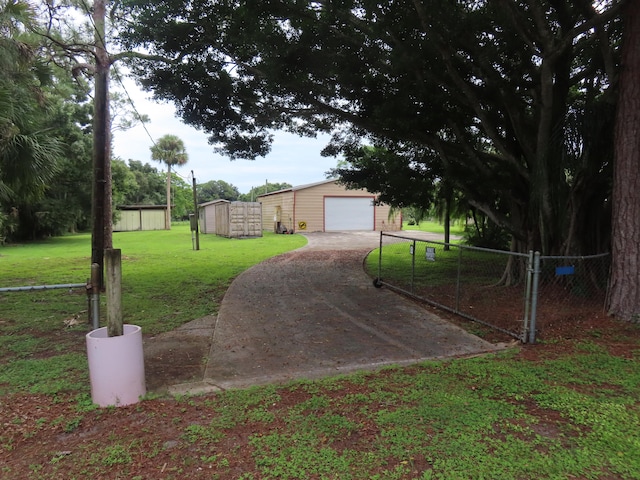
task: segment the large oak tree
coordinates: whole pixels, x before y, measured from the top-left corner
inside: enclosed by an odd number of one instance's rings
[[[516,250],[538,249],[544,254],[585,254],[602,252],[610,247],[610,218],[615,117],[624,1],[556,0],[433,1],[381,2],[369,0],[313,1],[288,0],[238,1],[171,0],[158,4],[137,0],[125,0],[124,6],[132,21],[122,34],[125,48],[145,47],[150,57],[136,68],[141,82],[159,98],[174,101],[184,120],[209,131],[211,144],[233,158],[254,158],[268,152],[272,129],[286,129],[306,136],[329,130],[335,135],[326,152],[360,154],[371,144],[402,168],[424,173],[418,182],[445,179],[473,205],[512,235]],[[416,183],[400,182],[389,190],[415,187]]]
[[[329,152],[353,149],[363,141],[400,153],[415,152],[415,160],[449,179],[473,204],[514,236],[521,250],[534,248],[546,253],[592,253],[608,246],[606,216],[590,214],[607,209],[612,158],[612,131],[619,15],[619,2],[612,1],[598,9],[587,1],[524,1],[460,2],[438,1],[422,2],[325,1],[171,1],[160,4],[130,0],[126,1],[133,22],[123,37],[126,48],[144,47],[153,55],[174,60],[166,63],[151,60],[138,65],[140,81],[158,97],[174,101],[183,119],[210,132],[210,141],[233,158],[253,158],[268,152],[271,129],[284,128],[303,134],[332,130],[336,135]]]

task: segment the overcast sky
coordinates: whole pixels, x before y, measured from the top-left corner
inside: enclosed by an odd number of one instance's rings
[[[184,141],[189,160],[186,165],[177,169],[177,173],[191,184],[191,170],[199,184],[212,180],[223,180],[237,187],[240,193],[247,193],[254,186],[264,185],[265,181],[276,183],[288,182],[294,186],[322,181],[327,178],[325,173],[337,165],[337,159],[332,157],[325,158],[320,155],[321,150],[329,140],[328,136],[311,139],[299,137],[285,133],[277,133],[271,152],[267,157],[252,161],[244,160],[231,160],[213,152],[212,146],[208,144],[205,133],[182,123],[176,116],[173,104],[155,103],[150,100],[151,95],[140,90],[132,80],[124,78],[124,83],[139,113],[148,115],[152,121],[146,125],[149,135],[141,124],[125,132],[115,132],[113,142],[113,155],[126,161],[132,159],[148,163],[163,171],[165,166],[151,160],[150,149],[152,142],[167,134],[175,134]]]

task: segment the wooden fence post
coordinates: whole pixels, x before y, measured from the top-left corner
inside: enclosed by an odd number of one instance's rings
[[[121,282],[122,278],[121,263],[121,249],[105,249],[105,256],[106,278],[106,295],[107,331],[109,337],[115,336],[119,336],[123,334],[123,319],[121,301]]]

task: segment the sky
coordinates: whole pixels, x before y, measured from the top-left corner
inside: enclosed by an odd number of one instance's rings
[[[282,132],[276,132],[271,152],[265,157],[254,160],[231,160],[214,152],[212,146],[207,143],[207,134],[183,123],[175,114],[175,109],[172,103],[156,103],[151,100],[151,94],[143,91],[130,79],[124,78],[123,82],[139,114],[147,114],[152,121],[145,126],[139,125],[127,131],[116,131],[114,135],[112,156],[121,158],[126,161],[130,159],[148,163],[162,171],[166,171],[166,166],[152,160],[150,149],[152,142],[167,134],[177,135],[184,142],[189,162],[175,171],[191,185],[191,170],[199,185],[211,180],[222,180],[237,187],[240,193],[248,193],[252,187],[264,185],[266,181],[273,183],[288,183],[295,186],[318,182],[327,179],[326,172],[337,165],[337,159],[333,157],[321,157],[320,152],[330,139],[326,134],[315,139],[305,138]]]

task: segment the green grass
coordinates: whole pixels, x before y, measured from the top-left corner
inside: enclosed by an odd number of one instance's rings
[[[491,479],[640,478],[640,435],[636,429],[640,422],[640,372],[639,357],[629,358],[614,357],[586,342],[577,344],[574,352],[545,361],[527,362],[512,352],[467,359],[427,362],[411,367],[390,367],[377,371],[318,380],[224,392],[212,397],[183,397],[177,401],[184,416],[192,419],[187,423],[173,421],[184,445],[175,452],[160,449],[156,463],[168,462],[181,479],[206,467],[212,477],[256,479],[459,479],[480,478]],[[90,473],[101,474],[105,465],[119,469],[111,474],[126,475],[130,459],[126,454],[134,442],[136,451],[149,452],[159,440],[124,436],[113,440],[111,447],[99,442],[85,447],[96,454],[60,460],[94,466]],[[230,468],[240,454],[244,471]]]
[[[444,234],[444,224],[436,221],[428,220],[424,220],[426,221],[421,221],[419,225],[409,225],[405,220],[403,224],[402,230],[415,230],[428,232],[433,233]],[[450,234],[453,235],[462,236],[464,232],[465,226],[462,222],[455,222],[450,225]]]
[[[513,358],[509,354],[441,363],[431,362],[415,368],[392,368],[380,373],[315,382],[323,392],[280,412],[275,402],[275,416],[284,419],[284,427],[276,429],[269,435],[251,438],[256,464],[261,467],[262,478],[305,478],[315,475],[328,478],[570,478],[595,478],[609,474],[623,478],[640,478],[640,461],[634,453],[640,445],[640,436],[634,429],[640,419],[637,399],[640,392],[640,371],[636,360],[614,359],[603,353],[568,356],[537,365],[531,365]],[[340,394],[361,381],[366,387],[357,398]],[[430,467],[421,475],[411,475],[416,464]],[[364,442],[359,432],[377,432]],[[345,438],[351,438],[351,448],[344,448]],[[541,416],[531,405],[548,411]],[[369,476],[371,471],[382,472],[376,477]],[[293,390],[306,388],[293,384]],[[606,371],[607,383],[602,383]]]
[[[454,246],[447,250],[441,244],[417,241],[414,256],[410,254],[411,241],[407,240],[383,245],[382,260],[380,267],[381,277],[386,281],[400,285],[405,285],[412,281],[415,287],[428,286],[435,286],[454,283],[459,275],[468,284],[486,285],[496,283],[503,273],[508,259],[507,255]],[[375,249],[365,260],[365,270],[373,277],[378,276],[379,266],[379,250]],[[426,259],[426,247],[435,249],[435,261]]]
[[[66,292],[7,293],[0,296],[0,393],[48,394],[49,403],[36,396],[27,409],[4,415],[0,439],[0,456],[11,458],[29,452],[31,464],[8,463],[0,467],[0,478],[144,478],[137,467],[156,472],[153,478],[326,479],[610,479],[640,479],[640,341],[628,336],[614,341],[636,346],[622,357],[611,353],[598,334],[589,340],[558,340],[563,346],[534,362],[514,350],[475,358],[433,361],[407,367],[387,367],[379,371],[224,392],[211,396],[145,400],[133,408],[97,410],[88,399],[85,358],[76,347],[83,344],[87,326],[63,327],[63,320],[86,308],[84,295]],[[134,232],[116,235],[116,247],[123,251],[125,309],[132,323],[143,323],[147,329],[160,332],[192,319],[190,312],[215,313],[217,289],[224,289],[232,277],[251,263],[304,243],[298,236],[270,236],[254,240],[233,240],[201,236],[202,251],[192,252],[188,229],[179,227],[169,232]],[[0,248],[0,285],[76,282],[88,269],[88,236],[73,236],[25,246]],[[46,419],[46,410],[56,403],[67,413]],[[72,450],[65,447],[64,441],[82,437]],[[127,428],[112,430],[119,418]],[[132,295],[156,297],[151,303]],[[213,300],[200,293],[209,289]]]
[[[219,302],[234,277],[251,266],[275,255],[303,246],[307,240],[298,235],[277,235],[266,232],[264,237],[251,239],[229,239],[212,235],[200,235],[200,251],[193,250],[191,233],[188,224],[178,224],[169,231],[123,232],[114,234],[113,245],[122,251],[122,303],[125,323],[140,325],[147,334],[166,332],[194,319],[217,313]],[[68,382],[58,381],[59,371],[53,367],[48,378],[41,373],[47,371],[47,365],[70,351],[79,352],[84,346],[84,335],[87,331],[87,298],[84,288],[59,290],[0,293],[0,364],[4,367],[0,375],[0,390],[52,391],[68,388],[79,380],[79,373],[85,370],[82,354],[69,369]],[[18,286],[85,283],[90,275],[90,237],[87,233],[54,238],[46,241],[12,246],[0,247],[0,287]],[[103,294],[101,313],[104,325],[105,307]],[[69,321],[76,321],[76,326],[67,327]],[[40,379],[35,384],[27,378]]]

